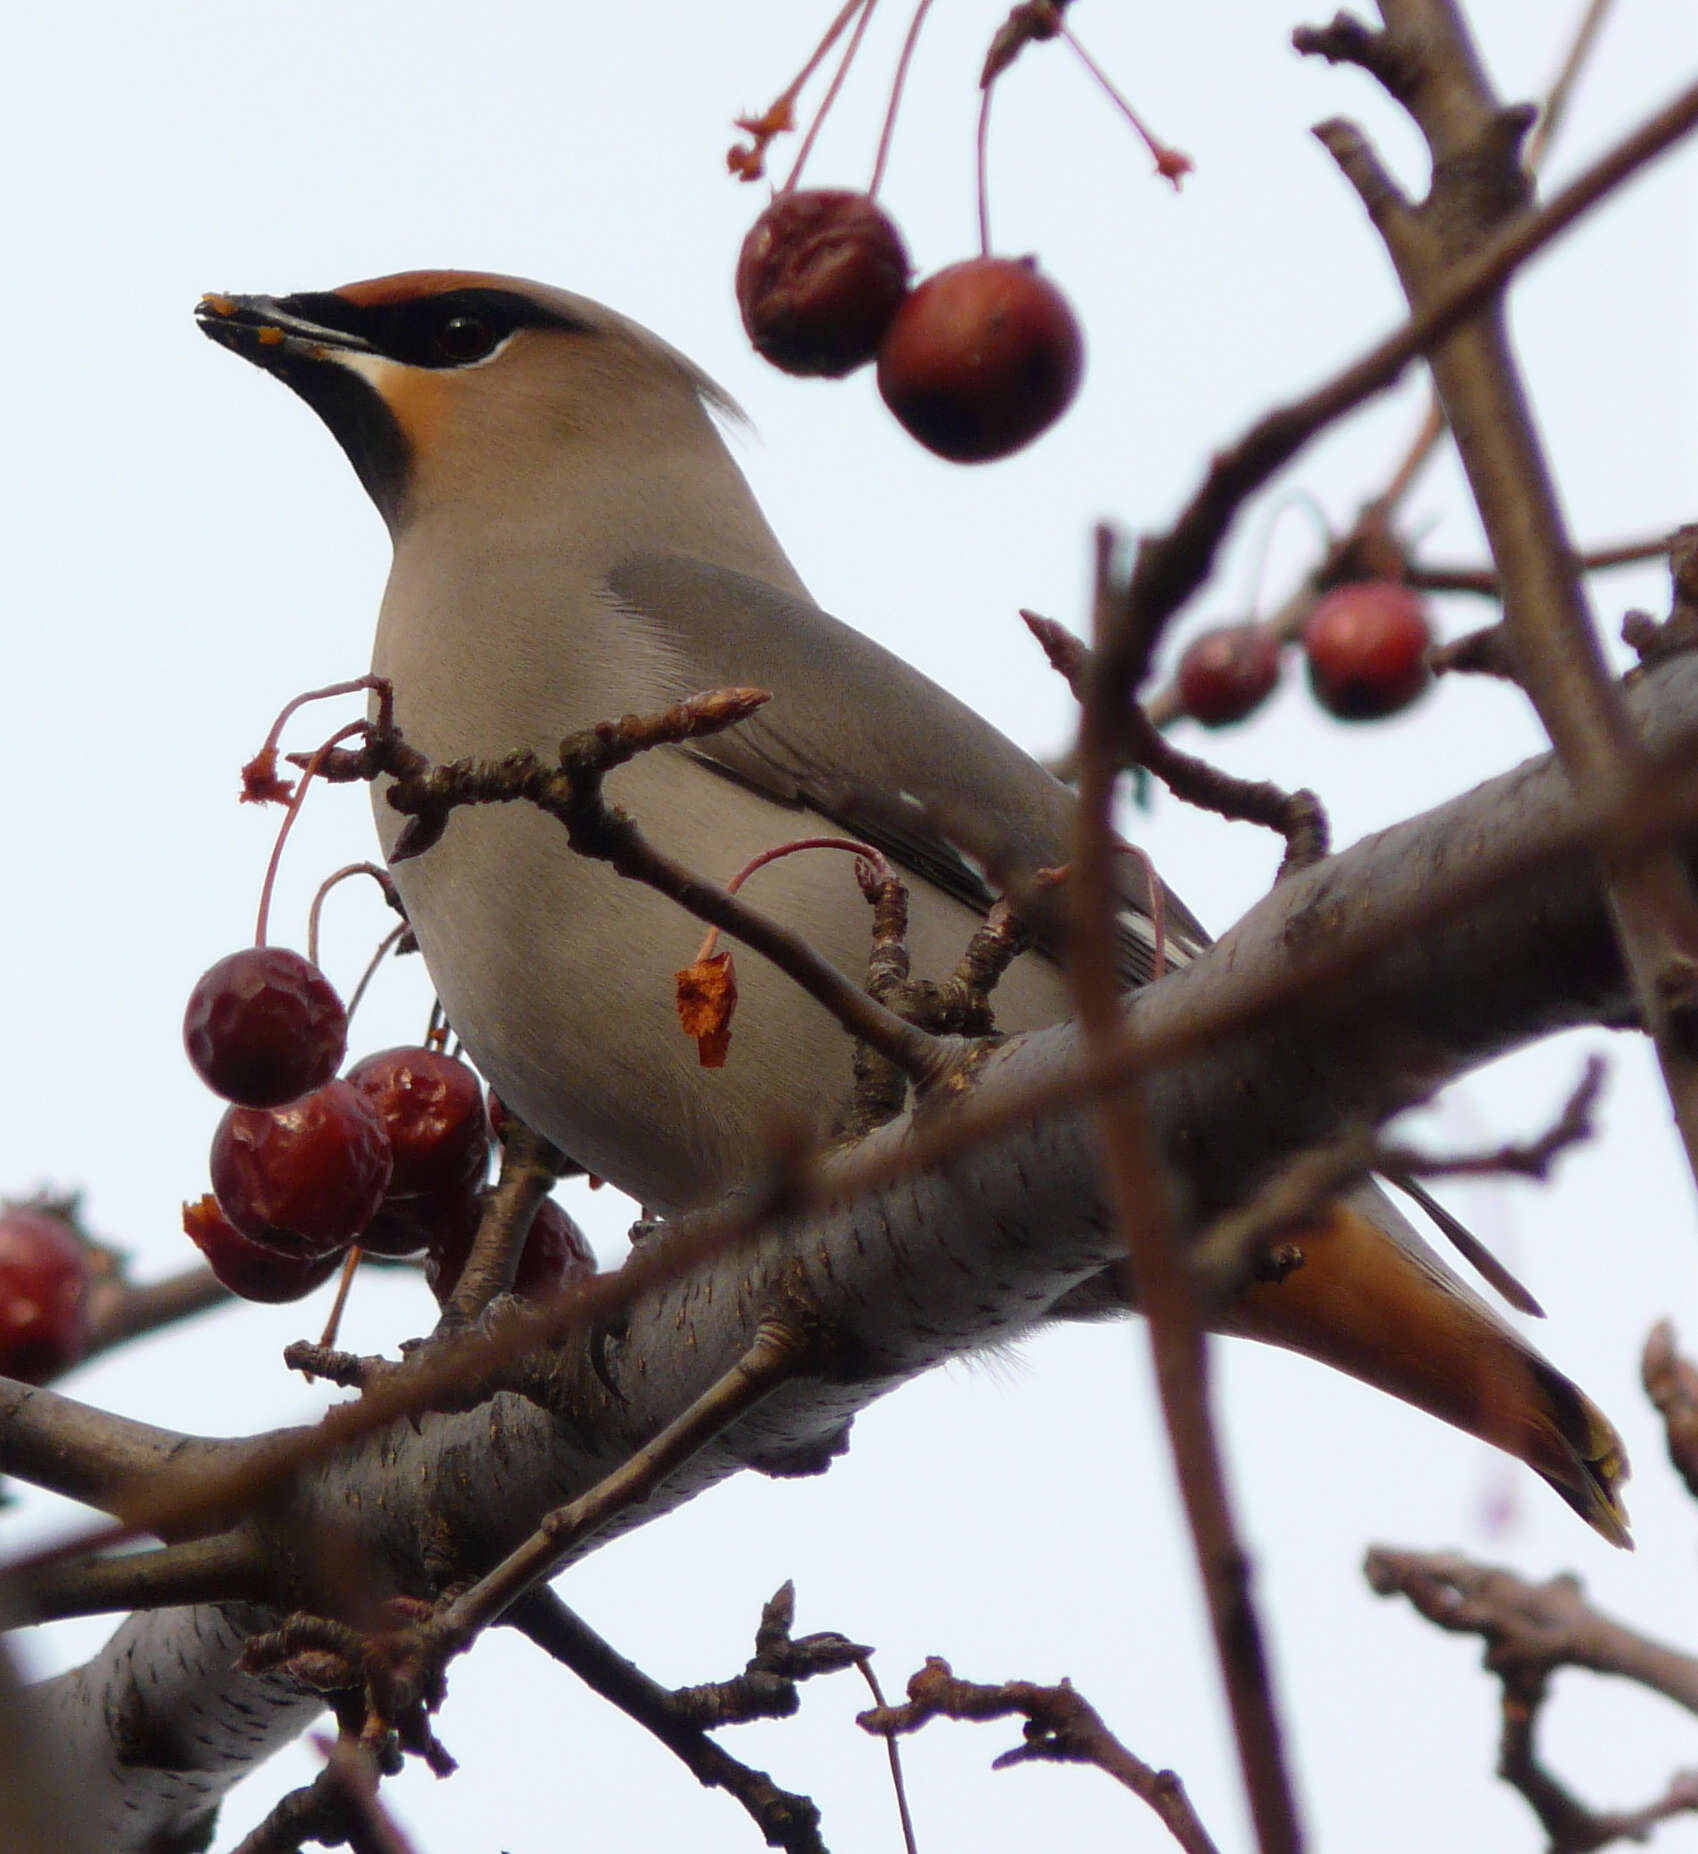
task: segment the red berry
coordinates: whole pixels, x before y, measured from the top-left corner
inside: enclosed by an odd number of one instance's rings
[[[274,1304],[296,1301],[330,1278],[341,1261],[336,1252],[320,1257],[286,1254],[256,1242],[241,1233],[219,1209],[216,1199],[209,1193],[196,1202],[183,1204],[183,1229],[203,1255],[215,1277],[237,1297],[250,1301]]]
[[[316,1257],[335,1252],[357,1238],[379,1209],[391,1171],[389,1144],[380,1117],[367,1097],[339,1079],[284,1107],[266,1110],[231,1107],[213,1136],[210,1172],[219,1207],[245,1236],[286,1253]]]
[[[1312,689],[1323,707],[1338,718],[1352,720],[1378,719],[1403,709],[1421,693],[1429,679],[1426,655],[1432,638],[1422,604],[1413,591],[1393,581],[1355,581],[1337,587],[1319,599],[1304,628],[1303,637]]]
[[[1066,410],[1077,390],[1083,368],[1083,338],[1074,314],[1062,294],[1037,272],[1035,260],[980,258],[948,267],[917,286],[894,316],[878,352],[878,389],[898,421],[923,445],[953,462],[979,462],[1005,457],[1037,437]]]
[[[400,1047],[366,1057],[349,1069],[346,1080],[368,1098],[382,1119],[393,1153],[393,1168],[388,1191],[392,1198],[410,1197],[441,1191],[481,1176],[487,1159],[489,1140],[480,1082],[467,1064],[425,1047]]]
[[[361,1247],[373,1253],[394,1258],[408,1257],[452,1240],[463,1240],[468,1250],[482,1214],[482,1196],[475,1184],[465,1183],[435,1195],[408,1197],[387,1196],[376,1215],[358,1239]]]
[[[64,1218],[42,1209],[18,1205],[0,1206],[0,1375],[39,1385],[66,1370],[81,1357],[87,1345],[88,1252]]]
[[[346,1048],[347,1019],[341,1001],[319,968],[286,947],[249,947],[220,960],[203,975],[191,992],[184,1018],[184,1043],[192,1064],[209,1087],[224,1099],[251,1107],[281,1106],[319,1086],[335,1074]]]
[[[1196,638],[1182,655],[1177,673],[1178,691],[1186,713],[1206,726],[1217,727],[1241,720],[1258,708],[1277,684],[1279,673],[1278,645],[1271,633],[1261,625],[1251,623],[1218,628]]]
[[[780,193],[756,221],[741,247],[734,284],[744,326],[756,350],[781,370],[797,375],[841,377],[870,361],[907,291],[910,263],[903,241],[890,219],[867,196],[838,189]]]
[[[586,1278],[596,1272],[595,1256],[577,1223],[551,1198],[545,1198],[538,1207],[518,1264],[513,1290],[519,1297],[544,1299],[570,1280]],[[432,1242],[426,1261],[426,1278],[440,1306],[446,1304],[452,1295],[469,1256],[478,1225],[476,1218],[468,1224],[447,1228]]]

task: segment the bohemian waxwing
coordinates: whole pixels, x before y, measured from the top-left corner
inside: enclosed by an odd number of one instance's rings
[[[395,551],[372,666],[391,681],[404,736],[434,760],[552,749],[567,732],[712,688],[754,684],[774,697],[751,721],[709,740],[640,755],[618,774],[617,801],[664,851],[722,883],[756,852],[805,835],[850,835],[879,845],[909,882],[914,971],[951,971],[991,896],[932,820],[982,819],[1012,881],[1068,858],[1072,796],[1035,762],[927,678],[815,607],[756,504],[715,423],[730,403],[690,361],[639,326],[584,297],[478,272],[417,272],[286,298],[207,296],[196,313],[207,335],[285,381],[327,422],[388,525]],[[730,1062],[707,1071],[677,1024],[672,975],[692,957],[701,929],[670,901],[569,850],[561,827],[528,805],[473,809],[394,875],[448,1019],[503,1100],[579,1163],[664,1214],[705,1203],[756,1172],[776,1125],[833,1121],[851,1088],[850,1045],[833,1018],[757,956],[739,961],[740,1000]],[[1619,1439],[1601,1413],[1452,1273],[1373,1186],[1304,1232],[1305,1264],[1281,1283],[1255,1287],[1232,1309],[1233,1330],[1309,1352],[1525,1459],[1607,1539],[1628,1543],[1616,1488],[1628,1471]],[[769,865],[751,896],[850,975],[864,974],[869,920],[847,856],[808,853]],[[999,1026],[1017,1032],[1067,1015],[1060,973],[1041,950],[1018,959],[996,993]],[[1139,872],[1127,874],[1121,923],[1125,978],[1149,979],[1154,939]],[[1166,896],[1165,958],[1182,964],[1208,942],[1189,911]],[[386,852],[400,820],[376,805]]]

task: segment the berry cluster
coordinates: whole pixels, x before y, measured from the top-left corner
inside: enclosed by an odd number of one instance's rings
[[[910,290],[911,261],[891,219],[866,195],[838,190],[792,190],[779,193],[745,238],[737,267],[736,290],[744,326],[758,352],[782,370],[799,375],[842,377],[876,358],[879,392],[898,421],[924,446],[952,462],[984,462],[1007,456],[1043,433],[1071,403],[1082,373],[1084,339],[1063,295],[1037,271],[1035,260],[980,257],[945,268]]]
[[[350,1247],[393,1258],[427,1253],[427,1274],[444,1299],[460,1274],[480,1222],[491,1135],[481,1085],[468,1065],[428,1047],[401,1047],[365,1057],[337,1078],[347,1042],[347,1017],[340,1000],[318,967],[289,950],[259,945],[221,959],[195,985],[186,1011],[183,1037],[191,1062],[212,1090],[231,1103],[215,1132],[209,1160],[213,1193],[184,1208],[184,1228],[221,1281],[242,1298],[272,1302],[296,1300],[326,1279]],[[582,1237],[564,1211],[538,1214],[520,1265],[518,1292],[541,1293],[594,1266]]]
[[[1322,707],[1339,719],[1354,720],[1382,719],[1410,705],[1427,686],[1432,633],[1421,601],[1410,588],[1391,580],[1355,580],[1336,586],[1317,600],[1300,634],[1312,691]],[[1240,721],[1260,707],[1279,679],[1279,641],[1265,625],[1243,624],[1218,628],[1195,639],[1182,656],[1177,673],[1177,691],[1183,711],[1206,726],[1219,727]]]

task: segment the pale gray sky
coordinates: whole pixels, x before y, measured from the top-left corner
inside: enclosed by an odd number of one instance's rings
[[[1210,449],[1390,328],[1400,300],[1376,241],[1307,126],[1339,111],[1362,117],[1413,181],[1415,142],[1361,76],[1297,61],[1286,37],[1308,14],[1256,1],[1076,8],[1080,35],[1198,169],[1179,200],[1061,48],[1029,54],[997,102],[992,217],[1003,250],[1037,250],[1083,316],[1090,354],[1082,402],[1054,435],[1013,462],[964,472],[921,454],[884,417],[870,381],[799,385],[764,368],[743,344],[728,283],[740,237],[765,197],[724,177],[728,121],[782,86],[827,7],[351,4],[170,0],[147,10],[66,2],[9,21],[0,147],[9,174],[9,479],[0,504],[8,606],[0,681],[0,852],[14,875],[1,929],[14,1056],[0,1190],[82,1184],[92,1221],[157,1274],[185,1261],[176,1204],[200,1192],[215,1108],[178,1053],[181,1003],[199,970],[246,937],[273,822],[234,805],[235,771],[289,693],[362,670],[386,563],[384,532],[324,429],[289,394],[205,343],[189,318],[200,290],[310,290],[413,265],[487,268],[543,278],[613,302],[693,353],[751,412],[741,458],[819,600],[900,650],[1040,752],[1064,740],[1069,706],[1014,617],[1024,604],[1082,625],[1089,524],[1158,525],[1180,506]],[[1552,1314],[1540,1340],[1622,1424],[1636,1457],[1637,1556],[1611,1554],[1536,1482],[1426,1419],[1298,1360],[1224,1351],[1221,1407],[1315,1845],[1537,1847],[1526,1808],[1492,1780],[1496,1695],[1474,1652],[1368,1596],[1357,1568],[1366,1541],[1463,1546],[1543,1574],[1573,1566],[1604,1602],[1681,1641],[1698,1642],[1697,1515],[1673,1486],[1635,1381],[1638,1343],[1664,1311],[1698,1334],[1693,1205],[1642,1050],[1617,1042],[1603,1143],[1566,1164],[1555,1187],[1472,1195],[1482,1233],[1505,1242]],[[668,1683],[723,1676],[743,1661],[761,1600],[793,1575],[802,1629],[833,1627],[876,1645],[887,1688],[935,1652],[978,1679],[1072,1677],[1141,1756],[1177,1768],[1224,1846],[1245,1845],[1239,1791],[1137,1329],[1049,1334],[1010,1364],[920,1383],[862,1420],[850,1456],[820,1482],[735,1484],[574,1570],[562,1592],[623,1649]],[[1655,531],[1698,513],[1691,256],[1698,157],[1688,148],[1600,214],[1518,286],[1514,325],[1577,534],[1587,541]],[[498,1638],[455,1667],[440,1730],[463,1770],[390,1786],[421,1854],[688,1839],[702,1854],[756,1845],[743,1815],[527,1647]],[[1322,721],[1297,686],[1214,750],[1233,768],[1319,788],[1345,842],[1535,752],[1538,734],[1513,690],[1453,685],[1394,725],[1351,731]],[[1089,1771],[987,1771],[1011,1730],[946,1728],[910,1744],[907,1761],[923,1846],[1167,1845],[1155,1820]],[[101,1362],[68,1383],[74,1395],[180,1428],[237,1433],[314,1407],[276,1353],[320,1315],[244,1309]],[[969,253],[975,70],[999,8],[952,0],[927,25],[885,193],[925,269]],[[801,1721],[733,1734],[730,1747],[820,1801],[834,1848],[899,1846],[880,1750],[848,1724],[864,1695],[849,1680],[809,1692]],[[1550,170],[1558,181],[1693,74],[1698,34],[1686,0],[1620,0]],[[1567,1675],[1546,1732],[1553,1761],[1602,1803],[1638,1802],[1691,1755],[1688,1722],[1641,1696]],[[1217,930],[1267,884],[1274,847],[1162,803],[1135,827],[1170,880]],[[1441,1130],[1462,1141],[1540,1126],[1599,1036],[1529,1053],[1468,1083]],[[1420,403],[1413,386],[1334,434],[1289,474],[1339,520],[1389,471]],[[1544,85],[1577,5],[1484,0],[1473,8],[1499,86],[1519,98]],[[903,17],[882,17],[810,172],[820,183],[863,183]],[[317,876],[371,847],[363,795],[317,800],[289,863],[280,918],[296,935]],[[1477,530],[1445,462],[1409,505],[1436,558],[1477,558]],[[424,1321],[422,1286],[361,1281],[349,1340],[388,1348]],[[294,1750],[237,1792],[217,1845],[228,1848],[312,1762]],[[416,1035],[424,997],[417,973],[379,986],[362,1042]],[[378,919],[366,898],[333,903],[327,962],[349,984]],[[1200,612],[1244,608],[1267,511],[1250,521]],[[1281,519],[1262,586],[1271,598],[1314,546],[1306,515]],[[1596,581],[1601,619],[1665,601],[1659,573]],[[52,1631],[32,1647],[39,1667],[77,1656],[106,1632],[99,1621]],[[573,1200],[611,1261],[627,1206]],[[4,1518],[13,1540],[62,1523],[49,1501]],[[1452,601],[1438,615],[1452,633],[1482,614]],[[1484,1515],[1509,1492],[1513,1523],[1493,1535]]]

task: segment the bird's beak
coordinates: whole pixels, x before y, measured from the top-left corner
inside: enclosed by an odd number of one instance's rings
[[[412,467],[411,443],[383,393],[383,376],[396,371],[374,344],[359,334],[333,324],[338,309],[354,313],[337,298],[207,295],[196,305],[195,320],[208,337],[278,379],[312,405],[340,443],[392,530],[401,515]]]
[[[324,361],[348,354],[374,354],[373,345],[348,331],[331,327],[300,312],[291,299],[207,293],[196,306],[195,315],[198,326],[210,338],[261,367],[277,372],[290,360]]]

